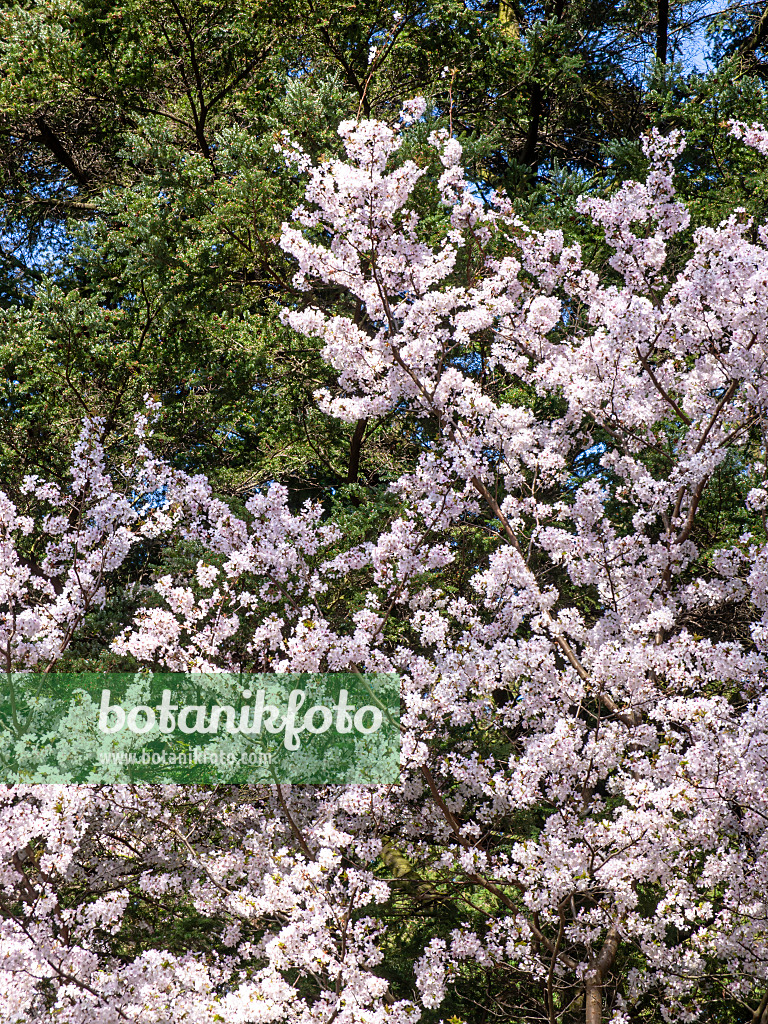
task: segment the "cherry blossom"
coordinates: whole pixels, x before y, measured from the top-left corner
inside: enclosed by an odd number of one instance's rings
[[[57,662],[89,609],[106,600],[109,576],[139,539],[161,535],[194,542],[202,552],[191,577],[162,576],[113,649],[146,665],[183,671],[396,672],[401,678],[402,774],[400,787],[34,787],[9,787],[0,795],[1,1005],[9,1021],[262,1022],[404,1023],[441,1008],[469,962],[501,979],[526,978],[540,995],[540,1010],[554,1022],[562,999],[574,1000],[587,1024],[640,1020],[650,1002],[667,1021],[704,1020],[709,998],[725,996],[753,1010],[768,985],[768,789],[768,570],[765,430],[768,413],[768,230],[735,211],[718,226],[695,229],[683,260],[672,253],[691,220],[674,193],[674,163],[684,140],[653,133],[644,141],[648,178],[579,204],[613,253],[599,274],[560,230],[536,232],[520,222],[502,197],[481,202],[463,171],[461,145],[444,130],[431,134],[438,171],[398,157],[403,135],[426,108],[413,100],[399,130],[373,120],[341,123],[345,157],[314,167],[294,147],[307,189],[279,243],[295,261],[300,301],[282,313],[292,330],[321,340],[336,386],[316,396],[323,411],[347,422],[408,414],[425,428],[422,453],[391,487],[394,512],[376,537],[353,543],[319,504],[292,510],[287,490],[276,483],[252,496],[239,517],[202,476],[173,472],[152,456],[146,416],[139,420],[142,489],[158,500],[137,507],[105,471],[96,425],[88,425],[74,456],[71,490],[29,478],[29,510],[2,499],[2,641],[8,672]],[[408,995],[391,991],[385,960],[393,851],[432,900],[482,901],[483,917],[424,943]],[[711,544],[699,526],[714,480],[730,465],[741,483],[743,532]],[[209,923],[207,940],[167,949],[160,919],[191,907]],[[460,587],[449,585],[462,530],[492,538]],[[431,173],[444,237],[425,242],[415,192]],[[340,619],[332,603],[345,586],[362,594],[359,610]],[[330,311],[318,302],[315,285],[332,285],[351,301]],[[48,538],[39,566],[21,553],[34,530]],[[732,134],[763,152],[764,128],[734,125]],[[746,625],[738,636],[717,626],[736,607]],[[471,252],[478,272],[462,276],[462,255]]]

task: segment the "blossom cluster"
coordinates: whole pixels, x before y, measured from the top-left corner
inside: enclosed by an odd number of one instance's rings
[[[432,133],[444,235],[425,242],[415,193],[428,168],[397,157],[404,130],[427,109],[416,100],[405,108],[403,131],[372,120],[341,124],[346,157],[314,167],[300,155],[293,161],[308,174],[304,200],[279,242],[296,263],[295,284],[306,300],[282,311],[286,325],[323,343],[323,356],[337,373],[335,390],[317,395],[325,412],[347,422],[409,414],[430,438],[412,468],[391,485],[400,507],[376,538],[349,542],[319,504],[292,509],[286,488],[276,484],[252,496],[238,517],[203,478],[169,470],[142,448],[145,489],[162,487],[163,499],[137,512],[107,475],[92,426],[75,452],[70,491],[30,478],[38,520],[2,499],[0,645],[15,669],[55,663],[89,610],[105,600],[107,579],[141,537],[192,539],[204,551],[192,580],[167,575],[114,643],[114,652],[176,672],[224,670],[398,672],[402,679],[402,782],[399,787],[255,788],[246,795],[177,788],[13,788],[0,794],[0,905],[13,906],[0,923],[0,1006],[10,1022],[190,1021],[400,1024],[440,1007],[467,962],[609,1004],[614,1021],[629,1021],[636,1001],[656,992],[664,1019],[696,1020],[713,985],[743,1001],[768,981],[768,548],[765,529],[768,396],[768,229],[734,213],[716,227],[697,228],[682,265],[671,257],[691,218],[674,193],[674,163],[684,140],[652,133],[645,141],[648,178],[580,203],[613,252],[601,277],[559,230],[534,231],[519,222],[501,197],[481,202],[461,166],[461,145],[444,131]],[[429,940],[417,961],[411,994],[392,993],[383,964],[387,924],[376,912],[392,893],[382,875],[392,843],[445,899],[453,891],[485,893],[484,923]],[[137,942],[120,954],[109,938],[184,903],[208,919],[216,941],[175,951]],[[699,525],[717,477],[735,464],[743,493],[742,532],[710,544]],[[448,585],[461,530],[493,537],[462,589]],[[488,380],[511,382],[557,411],[543,417],[532,402],[506,403]],[[350,616],[333,615],[334,596],[363,580],[365,604]],[[322,307],[316,285],[335,286],[359,313]],[[609,982],[621,949],[634,950],[634,966],[621,991]],[[24,540],[36,528],[48,537],[43,561],[30,567]],[[747,626],[737,639],[710,626],[740,609]],[[764,152],[765,128],[735,126],[733,134]],[[470,251],[481,270],[469,281],[458,270]],[[59,896],[68,886],[81,894],[76,907]]]

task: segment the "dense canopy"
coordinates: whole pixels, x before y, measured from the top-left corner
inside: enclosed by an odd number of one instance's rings
[[[768,1024],[768,320],[768,54],[768,8],[690,0],[526,3],[158,0],[25,0],[0,12],[0,654],[4,683],[0,730],[0,1009],[10,1024],[385,1024],[583,1024],[685,1021]],[[27,784],[22,710],[6,699],[31,671],[40,696],[56,673],[136,673],[137,684],[160,669],[189,673],[397,673],[401,688],[401,778],[399,786],[64,784]],[[77,755],[77,714],[68,734],[50,738],[54,760]]]

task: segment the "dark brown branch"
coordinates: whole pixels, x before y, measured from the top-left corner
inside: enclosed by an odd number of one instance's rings
[[[661,384],[654,373],[646,357],[637,349],[637,354],[644,368],[648,374],[653,384],[659,393],[670,406],[680,417],[688,425],[692,424],[692,420],[682,409]]]
[[[276,789],[281,807],[288,821],[294,835],[299,844],[302,851],[309,861],[315,861],[315,854],[311,849],[291,813],[284,798],[280,784],[276,784]]]
[[[738,54],[743,57],[751,53],[761,45],[768,35],[768,4],[763,11],[752,33],[746,41],[739,47]]]
[[[89,181],[91,176],[83,169],[69,152],[42,115],[36,118],[36,124],[40,133],[39,138],[54,156],[59,163],[72,173],[80,185],[86,185]]]
[[[320,31],[320,35],[330,51],[339,63],[350,85],[354,87],[359,96],[363,112],[366,118],[370,117],[371,111],[370,104],[366,96],[366,90],[364,85],[355,74],[351,66],[342,53],[335,45],[326,27],[321,27]]]
[[[362,418],[357,421],[350,445],[347,479],[347,483],[354,483],[358,480],[360,458],[365,431],[368,423],[368,418]]]

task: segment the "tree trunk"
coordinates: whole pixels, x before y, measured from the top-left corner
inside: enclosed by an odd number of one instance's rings
[[[669,0],[657,0],[657,16],[656,55],[661,64],[667,64],[669,17]]]
[[[598,971],[590,971],[585,977],[585,1024],[602,1024],[602,979]]]
[[[352,483],[357,482],[359,471],[359,465],[363,439],[368,420],[367,418],[362,418],[357,421],[351,442],[348,466],[347,482]]]
[[[513,3],[508,0],[500,0],[499,5],[498,19],[499,23],[506,35],[515,39],[519,38],[519,20]]]
[[[768,992],[763,997],[758,1007],[754,1012],[752,1019],[751,1024],[763,1024],[766,1019],[766,1013],[768,1010]]]
[[[536,82],[530,82],[530,98],[529,121],[526,140],[522,155],[521,162],[529,166],[533,175],[537,175],[538,171],[539,161],[537,152],[541,115],[543,111],[544,95],[541,86]]]
[[[620,939],[619,933],[616,926],[611,926],[608,931],[600,953],[593,959],[584,977],[585,987],[585,1024],[602,1024],[602,1008],[603,982],[609,970],[617,952]]]

